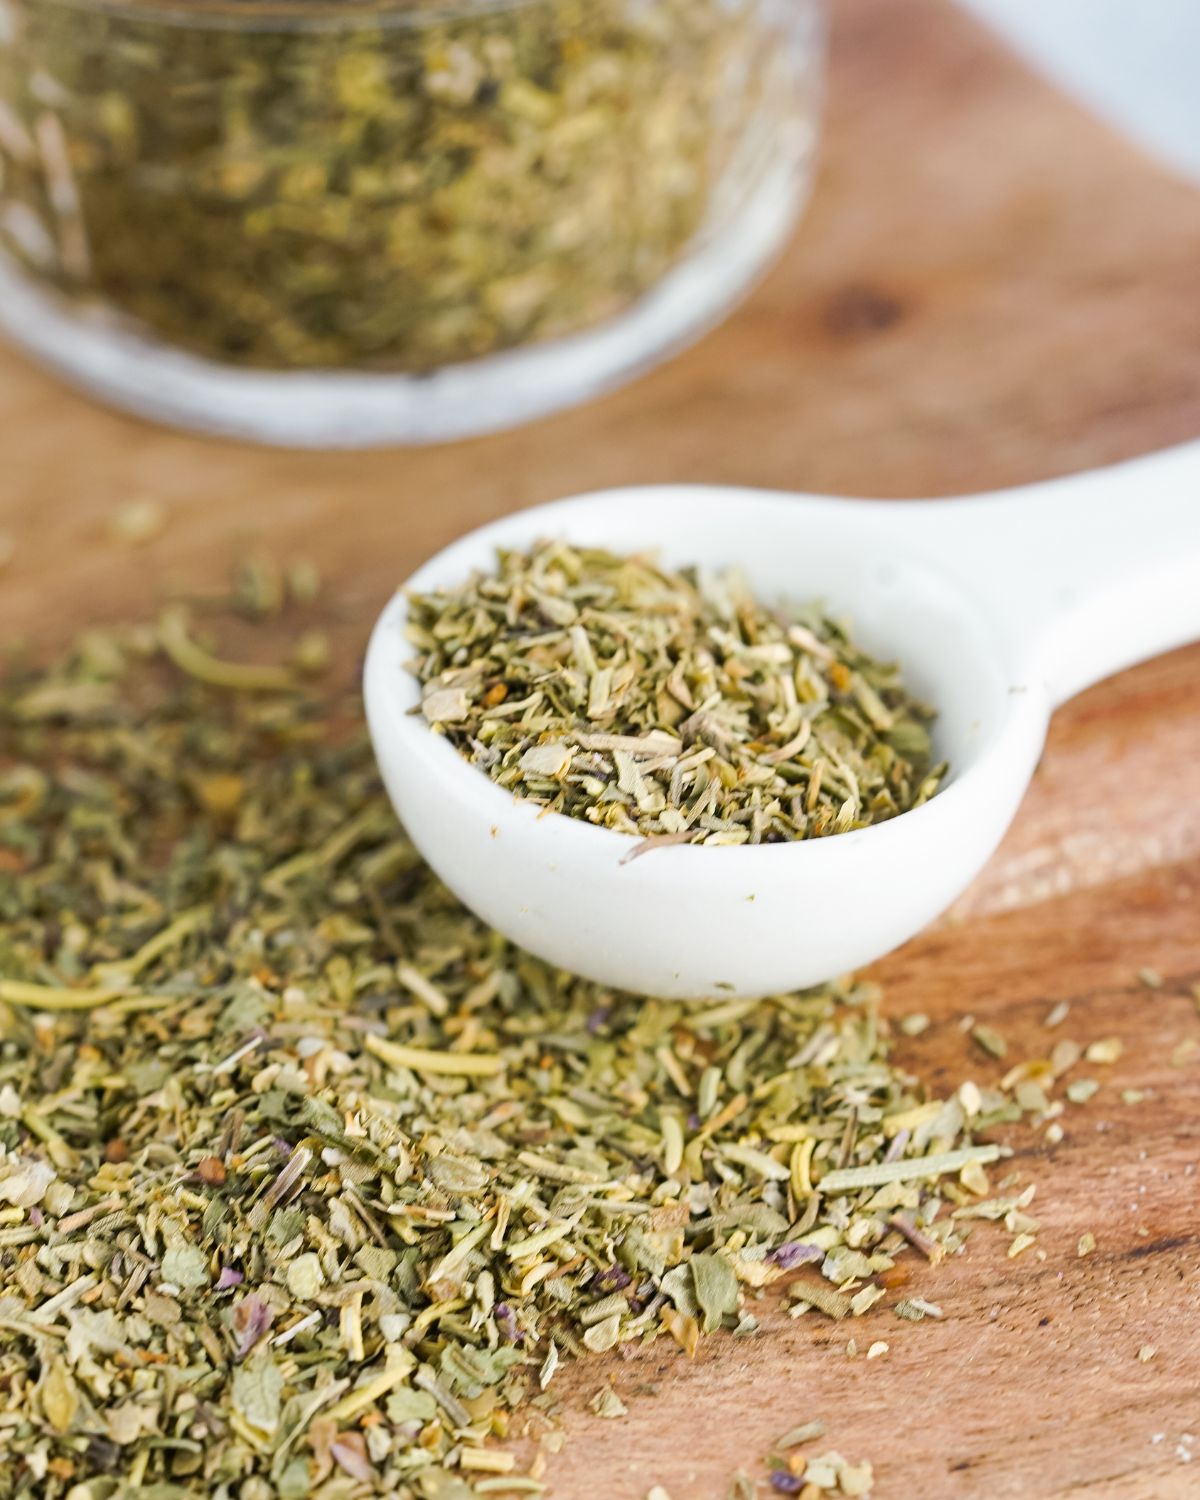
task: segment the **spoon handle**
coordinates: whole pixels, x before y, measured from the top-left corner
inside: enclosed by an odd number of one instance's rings
[[[1054,706],[1126,666],[1200,637],[1200,441],[1113,466],[993,494],[921,504],[921,541],[974,585],[1023,660],[1044,677]]]

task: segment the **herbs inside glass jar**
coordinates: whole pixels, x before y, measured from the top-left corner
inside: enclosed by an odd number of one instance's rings
[[[407,636],[420,653],[411,666],[423,684],[421,711],[429,724],[499,785],[558,812],[653,841],[737,845],[819,837],[865,827],[919,806],[937,791],[947,767],[933,761],[929,730],[933,712],[906,692],[898,667],[874,660],[823,607],[768,609],[756,600],[739,574],[666,568],[648,556],[626,556],[545,540],[526,553],[500,552],[495,575],[475,575],[460,587],[409,598]]]
[[[794,24],[768,0],[485,0],[458,5],[381,0],[10,0],[0,13],[0,248],[40,283],[120,316],[156,341],[221,362],[258,368],[422,371],[591,327],[630,305],[679,261],[713,214],[731,215],[767,144],[797,107],[788,41]]]
[[[806,993],[694,1006],[611,992],[536,961],[479,923],[440,885],[393,822],[356,704],[302,685],[316,652],[271,660],[272,627],[226,624],[209,597],[199,623],[174,606],[156,626],[92,631],[50,668],[11,666],[0,690],[0,1496],[28,1500],[124,1493],[268,1500],[347,1494],[442,1500],[543,1490],[559,1364],[664,1336],[688,1353],[718,1329],[752,1337],[763,1291],[786,1287],[794,1315],[837,1321],[868,1315],[896,1258],[917,1251],[933,1268],[987,1218],[1029,1238],[1031,1192],[988,1180],[1005,1147],[979,1136],[1023,1113],[1007,1092],[970,1084],[935,1099],[892,1061],[875,990],[849,982]],[[276,569],[244,568],[232,601],[239,613],[296,623]],[[524,1436],[548,1442],[519,1458],[504,1440]],[[307,595],[311,571],[291,570],[287,587]],[[237,633],[250,661],[219,646]]]

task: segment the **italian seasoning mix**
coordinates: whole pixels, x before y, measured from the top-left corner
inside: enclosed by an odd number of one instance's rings
[[[937,791],[947,767],[932,762],[929,729],[933,714],[905,690],[898,668],[873,660],[823,608],[771,610],[756,601],[738,574],[668,569],[646,555],[625,556],[545,540],[526,553],[501,552],[493,575],[475,575],[459,588],[409,598],[408,638],[420,653],[413,666],[423,685],[422,712],[430,725],[501,786],[548,808],[651,841],[736,845],[810,838],[861,828],[919,806]]]
[[[224,364],[247,367],[421,371],[590,328],[627,308],[679,263],[717,215],[731,219],[760,175],[764,148],[786,136],[796,109],[797,22],[768,0],[509,0],[447,5],[405,0],[6,0],[0,8],[0,254],[71,303],[103,310],[149,338]]]
[[[1027,1110],[1045,1116],[1052,1064],[1012,1068],[1002,1091],[969,1084],[939,1099],[892,1063],[874,990],[850,983],[758,1002],[670,1003],[605,990],[527,957],[464,910],[427,870],[393,820],[377,779],[357,703],[322,699],[285,664],[225,660],[176,608],[157,627],[91,632],[49,669],[11,667],[0,691],[0,1494],[7,1500],[107,1500],[119,1494],[252,1500],[381,1495],[436,1500],[540,1492],[554,1430],[555,1372],[562,1362],[665,1336],[690,1354],[705,1333],[755,1334],[762,1290],[782,1286],[796,1315],[853,1321],[881,1300],[895,1259],[914,1251],[932,1263],[961,1248],[976,1218],[1001,1219],[1020,1242],[1033,1237],[1026,1190],[987,1177],[1005,1149],[980,1136]],[[864,1494],[871,1471],[828,1457],[811,1462],[808,1484]],[[245,575],[237,599],[256,613],[280,608],[279,577],[262,567]],[[936,1304],[912,1297],[894,1310],[908,1319],[942,1315]],[[778,1462],[775,1490],[802,1471],[795,1456]],[[310,670],[323,656],[307,633],[298,660]],[[619,1418],[625,1405],[608,1389],[596,1409]],[[311,593],[312,570],[296,570],[295,593]]]

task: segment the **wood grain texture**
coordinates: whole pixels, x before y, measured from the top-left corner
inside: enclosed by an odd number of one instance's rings
[[[786,258],[734,318],[685,356],[608,400],[514,433],[455,447],[364,455],[286,454],[162,432],[97,408],[11,354],[0,353],[0,531],[16,548],[0,580],[0,641],[23,635],[45,653],[84,623],[145,612],[173,578],[212,584],[245,545],[316,557],[330,582],[340,672],[353,673],[372,617],[398,579],[454,534],[507,510],[582,489],[626,482],[711,480],[852,494],[942,495],[1021,482],[1149,450],[1196,435],[1200,405],[1200,199],[1055,96],[942,0],[844,0],[836,12],[828,135],[815,202]],[[892,1345],[872,1364],[845,1355],[845,1332],[763,1311],[767,1335],[752,1343],[712,1340],[693,1364],[664,1347],[566,1372],[569,1443],[548,1476],[558,1500],[634,1500],[658,1482],[677,1500],[713,1500],[786,1426],[821,1414],[833,1446],[876,1462],[879,1500],[1046,1497],[1056,1500],[1166,1500],[1199,1495],[1200,1383],[1200,1248],[1195,1169],[1200,1139],[1200,1017],[1185,988],[1200,976],[1200,652],[1191,647],[1099,685],[1059,713],[1029,799],[998,855],[949,919],[880,966],[890,1010],[924,1009],[935,1022],[902,1056],[944,1087],[994,1067],[970,1052],[957,1021],[969,1011],[1007,1035],[1014,1058],[1046,1050],[1042,1017],[1057,998],[1072,1001],[1064,1032],[1083,1040],[1120,1034],[1128,1050],[1091,1104],[1068,1111],[1065,1141],[1052,1150],[1017,1137],[1020,1167],[1038,1182],[1044,1259],[1004,1260],[1002,1241],[981,1234],[964,1257],[936,1271],[914,1265],[910,1286],[946,1308],[944,1323],[907,1326],[885,1312],[853,1332]],[[139,495],[163,501],[170,524],[145,548],[118,547],[107,534],[113,512]],[[621,1425],[590,1417],[582,1400],[611,1377],[631,1404]],[[1147,963],[1168,977],[1164,992],[1145,991],[1134,976]],[[1081,1262],[1073,1247],[1086,1228],[1100,1248]],[[1121,1088],[1152,1091],[1138,1106],[1121,1103]]]

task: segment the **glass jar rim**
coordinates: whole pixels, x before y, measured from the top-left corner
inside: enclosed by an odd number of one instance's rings
[[[330,31],[353,28],[414,28],[553,4],[555,0],[42,0],[65,9],[99,13],[125,20],[156,23],[183,28],[259,31]]]

